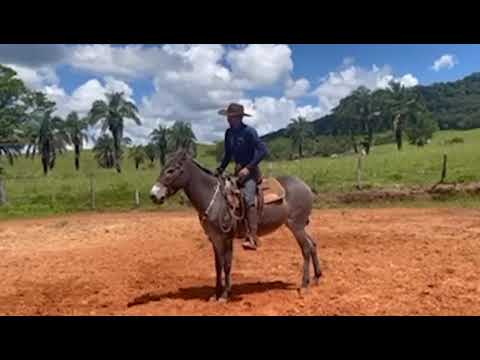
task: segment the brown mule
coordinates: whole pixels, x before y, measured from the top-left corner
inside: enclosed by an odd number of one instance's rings
[[[215,258],[216,280],[216,288],[215,299],[224,301],[229,297],[231,290],[231,270],[233,254],[233,239],[239,237],[241,232],[236,231],[235,223],[223,190],[224,183],[209,170],[205,168],[192,159],[188,152],[181,150],[172,155],[163,169],[156,183],[151,189],[151,201],[161,205],[166,199],[182,189],[198,213],[201,224],[213,247]],[[304,182],[295,177],[287,176],[275,178],[284,190],[284,196],[282,201],[270,202],[265,204],[259,218],[257,236],[260,237],[272,233],[283,225],[287,226],[294,236],[301,249],[304,261],[301,288],[307,288],[310,284],[310,261],[313,261],[314,275],[314,282],[317,283],[322,274],[317,254],[316,243],[305,229],[309,222],[309,217],[312,211],[313,197],[311,190]],[[223,274],[226,274],[223,282]]]

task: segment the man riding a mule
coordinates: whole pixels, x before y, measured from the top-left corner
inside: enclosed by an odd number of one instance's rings
[[[216,171],[216,175],[221,175],[232,159],[236,162],[235,173],[239,180],[246,207],[246,216],[248,224],[247,229],[247,235],[243,247],[248,250],[256,250],[258,243],[257,231],[258,229],[258,215],[256,203],[257,186],[262,182],[262,175],[258,164],[264,159],[268,151],[265,144],[258,135],[256,130],[243,122],[243,116],[252,116],[245,113],[243,105],[232,103],[225,109],[219,111],[219,114],[227,117],[230,127],[225,131],[224,154],[223,159]]]

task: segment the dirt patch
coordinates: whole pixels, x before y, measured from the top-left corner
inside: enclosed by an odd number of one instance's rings
[[[245,252],[236,242],[233,269],[233,298],[229,304],[216,304],[206,301],[213,293],[215,276],[211,246],[204,236],[194,212],[139,212],[112,214],[80,214],[45,219],[0,221],[0,290],[0,315],[176,315],[363,315],[411,315],[415,314],[480,315],[480,210],[462,209],[397,209],[363,209],[323,210],[314,212],[309,230],[317,241],[324,276],[318,286],[301,298],[296,290],[301,278],[302,258],[297,244],[286,228],[264,238],[263,247],[256,252]]]

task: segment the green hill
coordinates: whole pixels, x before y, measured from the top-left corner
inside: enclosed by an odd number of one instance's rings
[[[451,82],[441,83],[437,83],[427,86],[417,86],[426,102],[428,110],[432,113],[433,117],[438,123],[441,130],[454,129],[463,130],[480,128],[480,73],[473,73],[463,79]],[[326,135],[330,135],[335,132],[337,121],[335,115],[328,115],[312,121],[313,128],[316,136]],[[276,131],[265,135],[261,138],[269,142],[285,136],[285,129],[280,129]]]

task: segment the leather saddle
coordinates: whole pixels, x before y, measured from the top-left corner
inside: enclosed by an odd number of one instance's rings
[[[272,177],[263,178],[259,185],[260,190],[263,195],[263,203],[266,204],[283,201],[285,197],[285,190],[283,186],[279,182],[276,178]]]
[[[285,198],[285,188],[273,177],[263,178],[263,176],[257,186],[256,207],[260,218],[265,204],[270,204],[278,202],[283,202]],[[238,182],[238,178],[229,176],[225,178],[224,185],[224,192],[231,211],[238,216],[237,220],[243,220],[246,212],[241,210],[245,208],[244,197],[242,196],[241,187]]]

